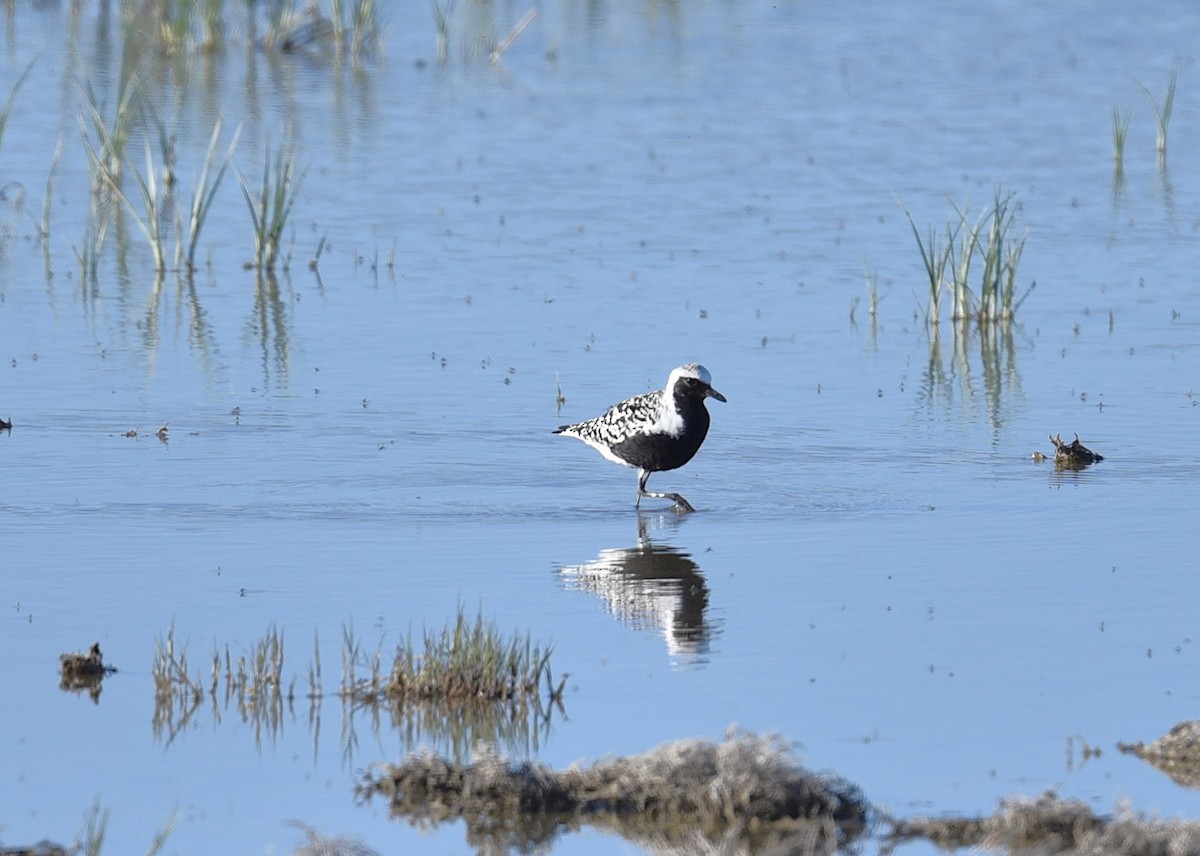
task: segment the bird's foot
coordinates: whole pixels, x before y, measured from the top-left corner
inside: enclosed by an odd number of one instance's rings
[[[639,494],[637,507],[640,507],[640,499],[643,497],[662,499],[670,499],[675,503],[673,510],[682,513],[690,513],[696,510],[681,494],[672,493],[644,491]]]
[[[675,494],[671,496],[675,502],[674,510],[680,513],[690,513],[695,511],[694,507],[685,499],[681,495]]]

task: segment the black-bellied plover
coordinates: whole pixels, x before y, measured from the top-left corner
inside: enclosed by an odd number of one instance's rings
[[[616,404],[598,418],[561,426],[553,432],[577,438],[596,449],[607,459],[639,470],[636,509],[643,497],[672,499],[679,510],[690,512],[695,510],[679,493],[647,492],[646,483],[651,473],[679,468],[691,460],[705,439],[711,421],[704,400],[711,397],[725,403],[726,398],[713,388],[710,372],[701,364],[689,363],[674,369],[670,374],[664,389],[639,395]]]

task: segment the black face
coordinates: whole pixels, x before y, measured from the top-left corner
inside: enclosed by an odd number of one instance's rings
[[[677,380],[674,391],[677,397],[695,398],[702,399],[706,397],[713,397],[720,401],[725,401],[724,397],[711,388],[709,384],[699,379],[691,377],[682,377]]]

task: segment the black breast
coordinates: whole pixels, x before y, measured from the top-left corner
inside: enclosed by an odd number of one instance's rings
[[[681,401],[677,398],[676,403],[682,414],[684,422],[684,430],[678,437],[662,434],[637,434],[611,447],[613,452],[631,465],[652,472],[671,470],[682,466],[692,459],[704,441],[710,425],[710,417],[704,405],[703,398],[692,398]]]

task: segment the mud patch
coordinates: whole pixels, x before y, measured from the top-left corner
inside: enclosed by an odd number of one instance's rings
[[[534,762],[511,764],[487,749],[471,764],[461,765],[424,753],[399,764],[381,766],[367,773],[357,789],[361,798],[383,797],[390,801],[392,815],[416,825],[464,820],[472,846],[527,851],[550,844],[561,832],[587,826],[616,833],[642,845],[706,849],[714,845],[742,844],[756,852],[764,845],[789,844],[789,851],[831,853],[859,836],[865,830],[868,805],[858,788],[836,777],[815,774],[799,766],[782,739],[736,733],[721,743],[686,739],[662,745],[642,755],[604,759],[592,765],[555,771]]]
[[[985,818],[918,818],[896,822],[887,838],[891,845],[924,839],[944,848],[983,848],[991,851],[1078,854],[1120,853],[1124,856],[1159,856],[1163,854],[1200,852],[1200,823],[1149,818],[1125,810],[1112,817],[1095,815],[1087,805],[1080,801],[1060,799],[1056,794],[1049,792],[1035,799],[1011,798],[1003,802],[997,813]]]
[[[1168,733],[1147,745],[1139,741],[1132,743],[1119,743],[1118,747],[1122,753],[1133,754],[1164,772],[1174,781],[1182,786],[1190,788],[1200,788],[1200,721],[1184,721],[1173,726]]]

